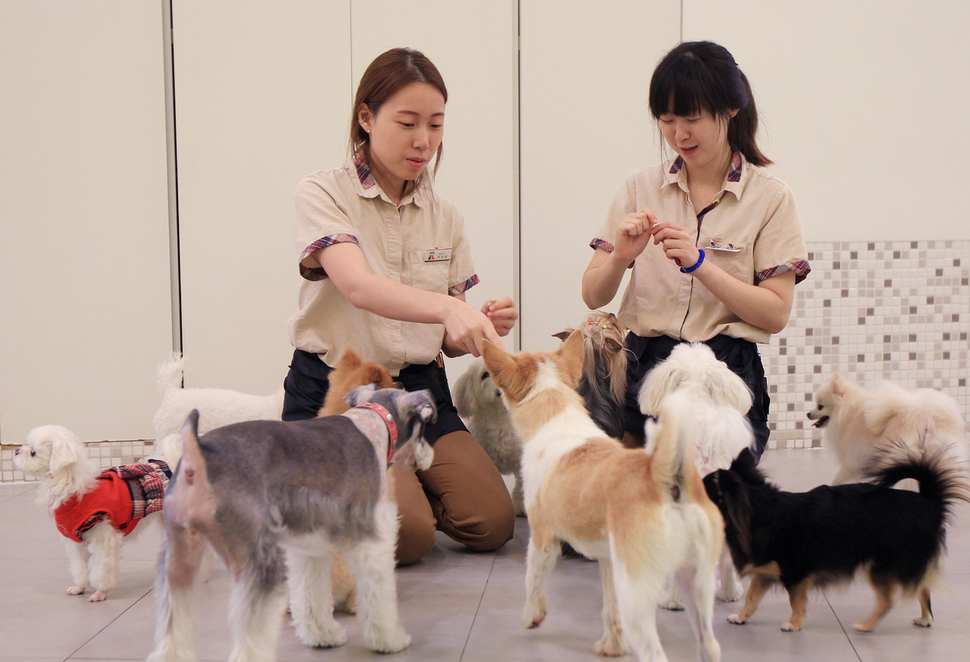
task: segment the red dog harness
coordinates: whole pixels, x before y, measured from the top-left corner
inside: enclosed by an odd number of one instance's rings
[[[389,466],[396,450],[395,446],[398,439],[398,432],[396,424],[392,415],[386,408],[379,404],[374,402],[367,402],[357,405],[357,408],[365,408],[376,412],[381,416],[387,427],[389,434],[389,443],[387,460]]]

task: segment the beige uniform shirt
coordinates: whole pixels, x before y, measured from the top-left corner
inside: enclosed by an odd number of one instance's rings
[[[744,283],[755,284],[766,278],[788,271],[796,272],[796,282],[800,282],[810,271],[802,228],[790,188],[762,168],[750,164],[736,151],[732,168],[725,181],[718,204],[698,221],[697,212],[688,200],[686,174],[680,159],[640,169],[630,174],[616,195],[607,216],[590,246],[612,251],[617,226],[628,214],[649,206],[661,221],[669,221],[689,229],[698,247],[705,249],[705,258]],[[768,332],[741,320],[691,275],[681,273],[678,266],[666,257],[661,246],[651,242],[634,263],[630,282],[623,296],[618,317],[635,334],[647,337],[663,335],[690,342],[704,341],[721,334],[765,344],[771,336]]]
[[[338,168],[309,174],[297,187],[295,236],[302,280],[299,292],[299,312],[288,321],[290,341],[298,349],[318,354],[332,368],[346,349],[353,348],[362,358],[382,363],[395,375],[407,365],[431,363],[441,351],[445,326],[396,321],[354,307],[337,289],[319,266],[311,265],[305,258],[320,248],[345,241],[359,244],[372,273],[424,290],[458,295],[478,282],[460,213],[452,203],[433,193],[429,182],[424,182],[397,207],[382,193],[361,155]]]

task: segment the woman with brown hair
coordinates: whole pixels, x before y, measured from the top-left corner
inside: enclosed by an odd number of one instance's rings
[[[394,495],[401,518],[397,555],[400,564],[415,562],[431,549],[436,528],[476,551],[492,550],[512,537],[514,516],[511,500],[501,475],[462,423],[452,402],[441,356],[478,355],[484,337],[500,345],[518,318],[513,301],[507,297],[488,302],[480,311],[464,301],[466,290],[478,283],[461,215],[452,203],[433,192],[432,179],[440,163],[447,91],[437,68],[421,52],[398,47],[378,56],[365,71],[355,97],[350,136],[350,160],[338,168],[312,173],[302,180],[296,191],[296,239],[301,277],[298,312],[289,322],[290,339],[296,350],[285,382],[284,421],[315,417],[327,392],[329,371],[348,348],[367,360],[382,363],[407,390],[431,389],[438,404],[438,420],[426,430],[427,439],[434,442],[435,458],[431,468],[416,473],[394,469]]]

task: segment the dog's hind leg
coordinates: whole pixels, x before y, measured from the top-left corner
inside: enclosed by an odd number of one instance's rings
[[[401,624],[398,615],[394,557],[398,526],[397,505],[389,501],[378,503],[375,509],[376,538],[358,543],[345,556],[357,580],[357,613],[362,622],[365,645],[373,651],[388,653],[397,652],[407,647],[411,640]]]
[[[656,612],[663,587],[663,578],[651,574],[648,570],[635,579],[631,578],[625,571],[621,562],[614,560],[615,581],[620,619],[625,637],[631,649],[639,661],[667,662],[667,658],[663,650],[656,625]]]
[[[250,562],[233,581],[229,608],[233,642],[233,649],[229,658],[229,662],[269,662],[275,659],[276,648],[286,606],[285,576],[286,571],[282,548],[276,546],[274,550],[271,543],[264,543],[265,549],[261,552],[257,550]]]
[[[680,587],[684,597],[685,609],[695,632],[700,661],[705,662],[719,662],[721,650],[713,632],[713,614],[716,580],[714,567],[708,565],[696,569],[692,568],[684,568],[676,574],[676,582]]]
[[[744,593],[743,585],[731,558],[729,549],[725,546],[718,564],[718,588],[716,592],[717,599],[726,602],[733,602],[739,600]]]
[[[878,622],[893,606],[893,596],[895,585],[891,580],[880,580],[870,575],[870,580],[876,595],[876,605],[872,613],[863,621],[853,624],[853,628],[857,631],[862,632],[871,632],[875,627]]]
[[[90,558],[90,554],[85,545],[65,539],[66,547],[73,584],[64,591],[69,595],[78,595],[83,594],[90,584],[88,564]]]
[[[193,605],[197,597],[198,573],[207,544],[201,534],[167,522],[166,538],[158,561],[155,588],[157,611],[155,650],[148,658],[148,662],[176,662],[195,659],[193,652]]]
[[[333,591],[330,568],[333,558],[333,554],[308,555],[292,548],[287,550],[287,581],[289,589],[289,604],[296,635],[301,642],[310,647],[331,647],[340,646],[346,643],[347,637],[345,630],[333,617]]]
[[[593,649],[596,654],[613,657],[622,655],[626,652],[619,615],[616,591],[611,560],[603,558],[599,560],[601,582],[603,593],[603,608],[602,615],[604,627],[604,634],[602,639],[595,644]]]
[[[118,532],[107,522],[100,522],[85,534],[85,540],[91,552],[91,584],[97,590],[87,599],[92,602],[105,601],[108,592],[116,586],[123,538],[122,534]]]

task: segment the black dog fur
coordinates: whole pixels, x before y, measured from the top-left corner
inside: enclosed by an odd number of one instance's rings
[[[927,628],[933,621],[929,596],[930,586],[937,580],[938,566],[945,547],[945,526],[955,499],[970,501],[967,472],[944,448],[923,454],[900,443],[885,450],[870,470],[873,482],[819,487],[804,493],[785,492],[766,481],[750,451],[744,450],[729,470],[720,470],[705,476],[704,483],[710,498],[717,504],[725,519],[726,541],[738,571],[753,576],[742,612],[728,620],[741,624],[752,616],[768,587],[780,582],[788,592],[792,607],[792,618],[781,627],[787,631],[799,630],[804,622],[809,588],[851,580],[858,569],[864,569],[877,595],[877,607],[865,621],[855,624],[857,630],[870,631],[891,606],[896,586],[918,596],[923,614],[913,623]],[[918,481],[920,493],[894,489],[892,485],[906,478]]]

